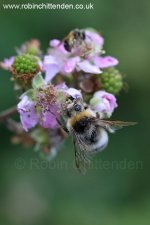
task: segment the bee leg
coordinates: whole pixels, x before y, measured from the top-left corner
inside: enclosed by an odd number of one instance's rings
[[[61,122],[51,110],[50,111],[52,114],[52,116],[53,114],[57,122],[63,130],[67,133],[69,133],[68,129],[64,126]]]
[[[96,118],[99,119],[100,119],[100,116],[98,112],[96,112]]]
[[[68,129],[62,124],[60,120],[56,117],[57,118],[55,118],[57,122],[63,130],[67,133],[69,133]]]

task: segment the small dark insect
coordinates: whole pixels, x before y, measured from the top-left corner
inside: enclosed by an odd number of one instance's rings
[[[76,29],[72,31],[61,41],[64,43],[64,49],[65,47],[66,51],[71,52],[72,49],[77,47],[81,45],[83,41],[84,42],[86,38],[85,32],[84,30]]]

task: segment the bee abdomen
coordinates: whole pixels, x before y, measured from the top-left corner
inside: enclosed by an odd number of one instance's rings
[[[97,141],[97,135],[98,137],[96,127],[95,130],[94,128],[90,134],[89,135],[89,131],[87,131],[87,136],[85,137],[86,141],[90,144],[96,143]]]
[[[102,128],[100,128],[99,136],[98,134],[97,137],[97,141],[95,143],[94,142],[92,147],[93,149],[93,153],[96,152],[94,153],[101,151],[105,149],[108,143],[108,134],[106,130]]]

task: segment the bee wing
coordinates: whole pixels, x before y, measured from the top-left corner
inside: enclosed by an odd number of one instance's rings
[[[119,121],[103,120],[99,119],[98,122],[99,126],[100,126],[107,130],[111,133],[113,133],[117,130],[127,126],[132,126],[137,124],[137,122],[131,122]]]
[[[73,138],[73,139],[75,150],[75,162],[78,169],[82,174],[85,174],[90,163],[90,155],[88,153],[89,146],[84,143],[81,139],[79,135],[74,131],[72,132]]]

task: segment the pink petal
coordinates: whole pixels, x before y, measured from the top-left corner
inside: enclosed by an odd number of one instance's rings
[[[0,63],[0,65],[4,70],[8,70],[12,68],[11,67],[14,62],[14,57],[12,57],[4,59],[4,61]]]
[[[48,69],[46,71],[45,81],[48,82],[50,82],[55,76],[59,71],[59,69],[57,65],[50,65]]]
[[[68,59],[63,66],[63,70],[62,68],[63,72],[64,73],[70,73],[74,71],[76,67],[76,65],[79,61],[80,63],[80,57],[75,57]]]
[[[56,128],[58,124],[57,123],[55,116],[50,113],[51,112],[47,112],[45,113],[41,113],[40,124],[42,127],[47,128]]]
[[[67,90],[68,88],[66,84],[65,83],[64,81],[63,83],[61,83],[55,86],[58,90],[60,89]]]
[[[96,32],[88,30],[86,30],[86,34],[88,38],[89,36],[89,40],[90,39],[94,42],[101,47],[102,45],[103,47],[104,42],[104,38],[101,36]]]
[[[93,60],[94,64],[101,68],[106,68],[115,66],[119,63],[117,59],[113,57],[110,56],[100,57],[97,56],[93,58]]]
[[[85,72],[85,73],[100,74],[102,72],[97,65],[92,65],[88,60],[84,60],[84,61],[78,63],[77,66],[77,70],[81,70]]]
[[[67,54],[68,56],[68,52],[65,50],[63,42],[57,39],[54,39],[50,41],[50,45],[51,47],[56,49],[58,51],[64,54]]]
[[[22,125],[25,131],[29,131],[27,130],[35,126],[38,122],[38,118],[37,116],[34,102],[30,101],[27,96],[24,96],[17,106],[17,109],[20,114],[20,117]]]
[[[43,66],[43,71],[47,72],[46,73],[46,75],[45,79],[47,82],[51,81],[60,70],[60,65],[58,63],[57,59],[55,57],[51,56],[46,56],[44,57]]]
[[[41,112],[40,119],[40,125],[45,128],[53,128],[51,129],[58,127],[58,124],[56,118],[59,118],[58,111],[57,113],[58,109],[56,105],[52,105],[50,108],[50,111],[52,112],[46,111],[48,112]]]
[[[66,93],[74,98],[82,98],[81,91],[74,88],[67,88],[69,89],[65,90],[65,94]]]
[[[60,40],[56,39],[54,39],[50,41],[50,46],[52,47],[56,47],[60,44]]]

